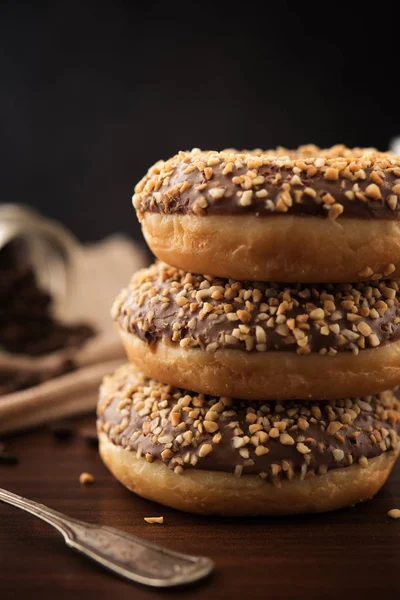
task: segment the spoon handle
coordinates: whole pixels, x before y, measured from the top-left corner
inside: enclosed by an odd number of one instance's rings
[[[209,558],[193,556],[171,551],[107,526],[99,526],[70,518],[41,504],[32,501],[0,488],[0,500],[32,514],[45,521],[61,532],[68,546],[75,549],[99,563],[104,567],[130,580],[153,587],[171,587],[195,582],[210,574],[214,567],[213,563]]]

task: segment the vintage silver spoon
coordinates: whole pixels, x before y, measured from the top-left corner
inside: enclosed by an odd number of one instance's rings
[[[171,551],[110,527],[91,524],[70,518],[41,504],[32,501],[0,488],[0,501],[13,505],[38,517],[51,525],[61,532],[68,546],[84,554],[108,569],[123,577],[142,584],[155,587],[169,587],[187,584],[200,580],[210,574],[214,568],[214,564],[208,557],[198,557]]]

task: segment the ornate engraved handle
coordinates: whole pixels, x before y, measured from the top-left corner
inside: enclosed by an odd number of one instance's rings
[[[186,584],[196,581],[208,575],[214,568],[213,562],[209,558],[191,556],[171,551],[107,526],[99,526],[72,519],[45,506],[23,498],[0,488],[0,500],[29,512],[54,526],[63,534],[67,545],[88,556],[105,567],[130,580],[154,587],[168,587]]]

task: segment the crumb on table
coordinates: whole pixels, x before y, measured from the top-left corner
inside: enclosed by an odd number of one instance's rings
[[[390,510],[389,509],[388,514],[387,512],[388,516],[394,519],[396,519],[400,518],[400,509],[395,508]]]
[[[92,474],[85,472],[84,472],[80,474],[79,479],[80,484],[84,485],[93,483],[95,480]]]
[[[154,523],[163,524],[164,520],[164,517],[162,516],[158,517],[144,517],[144,520],[148,523],[152,524]]]

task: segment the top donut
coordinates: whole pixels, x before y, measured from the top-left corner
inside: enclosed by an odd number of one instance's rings
[[[379,152],[374,149],[348,148],[339,145],[328,149],[320,149],[315,146],[302,146],[295,150],[238,152],[233,150],[180,152],[169,160],[156,163],[136,186],[133,201],[147,242],[156,256],[170,264],[188,271],[230,278],[285,282],[352,282],[384,278],[400,270],[400,213],[398,201],[400,193],[400,156]]]

